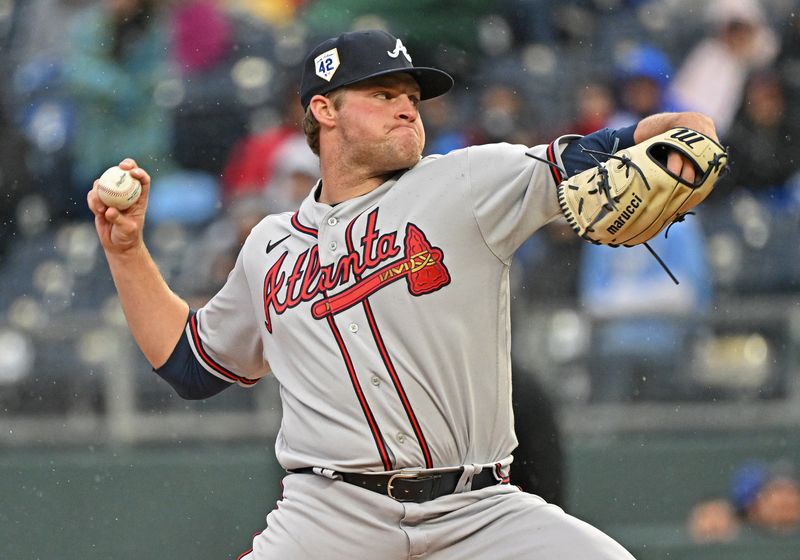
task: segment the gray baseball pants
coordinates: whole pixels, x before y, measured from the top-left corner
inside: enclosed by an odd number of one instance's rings
[[[560,508],[510,485],[499,485],[475,491],[449,495],[421,504],[400,502],[354,485],[312,474],[290,474],[283,479],[283,497],[267,518],[267,528],[254,538],[252,550],[240,556],[240,560],[418,560],[511,560],[528,559],[633,560],[633,556],[611,538],[592,526],[567,514]]]

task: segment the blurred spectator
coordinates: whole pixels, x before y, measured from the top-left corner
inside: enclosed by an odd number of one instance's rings
[[[30,61],[36,59],[60,60],[64,53],[64,24],[71,19],[92,0],[12,0],[3,3],[0,12],[0,36],[5,31],[8,39],[6,44],[0,44],[0,50],[18,62]],[[8,20],[4,21],[5,16]]]
[[[83,210],[83,197],[76,201],[69,188],[71,163],[69,154],[74,125],[74,113],[64,81],[64,22],[70,20],[78,10],[78,3],[51,0],[6,1],[4,9],[0,7],[0,72],[5,78],[0,89],[7,127],[4,150],[7,158],[11,154],[12,169],[5,172],[12,174],[6,178],[12,182],[23,176],[24,180],[18,184],[24,191],[48,194],[43,207],[50,216],[59,217],[73,212],[78,202]]]
[[[731,177],[736,186],[756,190],[782,187],[793,174],[800,170],[800,156],[797,151],[800,146],[800,123],[789,117],[785,91],[778,75],[772,72],[764,71],[756,73],[748,80],[744,100],[739,115],[724,140],[730,145],[732,156]]]
[[[71,23],[67,78],[77,109],[77,127],[72,148],[74,189],[82,201],[95,178],[108,167],[117,163],[125,156],[133,157],[143,167],[155,174],[168,165],[167,157],[171,132],[168,111],[154,100],[154,92],[165,76],[166,35],[153,0],[106,0],[81,12]]]
[[[280,125],[246,137],[235,144],[225,165],[222,176],[224,195],[225,199],[232,199],[263,190],[272,174],[276,159],[275,155],[281,146],[290,138],[298,134],[295,126],[289,126],[282,124]]]
[[[657,260],[642,246],[613,248],[608,246],[584,244],[580,265],[579,303],[593,321],[589,364],[591,388],[590,399],[596,402],[617,402],[637,400],[682,398],[690,395],[691,385],[688,378],[692,345],[704,323],[705,314],[710,305],[712,293],[711,276],[704,235],[698,221],[690,218],[670,228],[668,238],[661,236],[648,242],[681,283],[676,286]]]
[[[586,135],[605,127],[615,110],[616,104],[611,90],[605,83],[594,81],[586,84],[577,90],[576,105],[576,116],[574,121],[564,129],[564,133],[570,133]]]
[[[670,95],[668,88],[670,78],[672,74],[672,67],[665,53],[650,45],[638,45],[625,50],[620,54],[616,63],[617,89],[616,93],[618,108],[616,112],[610,116],[605,126],[612,128],[620,128],[634,124],[646,116],[659,112],[680,110]]]
[[[506,16],[519,43],[536,43],[553,44],[569,37],[565,32],[567,27],[558,25],[561,21],[556,2],[552,0],[501,0],[497,2],[500,13]],[[562,6],[572,6],[576,2],[561,2]]]
[[[297,210],[301,202],[310,192],[320,175],[319,159],[311,150],[307,143],[305,138],[298,135],[287,139],[276,152],[275,163],[272,174],[263,191],[268,213],[277,213]]]
[[[228,54],[233,44],[233,30],[227,15],[219,8],[214,0],[185,0],[174,6],[172,14],[172,39],[174,55],[180,71],[188,76],[204,72],[219,64]]]
[[[602,25],[599,21],[599,16],[610,13],[623,2],[612,2],[592,0],[499,0],[496,9],[507,18],[511,25],[518,43],[539,43],[551,45],[580,45],[583,41],[590,42]],[[624,2],[631,4],[631,0]]]
[[[12,125],[8,117],[5,105],[2,101],[4,97],[4,87],[0,83],[0,257],[2,257],[9,245],[14,239],[17,228],[15,216],[18,202],[25,193],[30,190],[30,185],[25,164],[26,150],[26,144],[18,132]]]
[[[796,532],[800,526],[800,487],[796,478],[787,473],[785,474],[770,473],[759,489],[755,496],[750,499],[737,504],[738,512],[751,524],[762,529],[779,534],[787,534]]]
[[[249,109],[240,102],[234,72],[237,62],[247,54],[239,51],[238,29],[231,14],[218,5],[217,0],[185,0],[175,5],[170,14],[170,36],[174,60],[180,76],[180,93],[174,111],[174,135],[172,139],[172,151],[178,164],[187,169],[206,171],[214,175],[220,174],[233,144],[247,133]],[[263,58],[253,59],[253,67],[249,72],[254,82],[266,82],[267,66]],[[253,84],[258,88],[266,87],[266,83]]]
[[[702,502],[693,507],[687,522],[689,534],[693,541],[700,544],[711,543],[721,543],[734,541],[739,534],[741,527],[740,521],[733,506],[727,499],[719,498]]]
[[[511,84],[496,83],[488,85],[481,95],[480,100],[480,105],[477,110],[478,117],[477,122],[478,127],[474,134],[476,143],[508,142],[514,144],[535,145],[537,141],[533,105]]]
[[[800,10],[794,9],[781,20],[782,25],[780,29],[780,50],[775,63],[775,67],[778,72],[790,99],[795,101],[800,99]],[[796,101],[792,106],[793,117],[797,118],[800,108]],[[798,7],[798,2],[794,1],[795,6]]]
[[[800,486],[791,464],[781,461],[771,464],[759,461],[745,463],[733,473],[729,498],[717,498],[699,503],[691,510],[688,521],[688,529],[693,541],[700,543],[733,541],[741,531],[742,525],[776,536],[794,534],[800,530]]]
[[[200,307],[225,284],[228,275],[232,269],[242,245],[254,226],[260,222],[267,213],[264,198],[259,194],[242,195],[227,204],[214,222],[204,231],[202,235],[191,243],[185,253],[179,276],[176,281],[176,289],[186,296],[192,307]]]
[[[766,22],[761,4],[756,0],[715,0],[707,5],[707,16],[712,27],[712,34],[696,45],[683,62],[677,73],[672,88],[677,100],[687,109],[703,112],[714,119],[718,133],[721,137],[726,134],[741,103],[747,77],[753,70],[767,66],[776,58],[779,45],[777,36]]]
[[[407,0],[403,2],[376,2],[372,0],[316,0],[308,4],[301,14],[300,19],[308,25],[314,35],[332,36],[350,29],[363,28],[383,28],[404,39],[404,43],[410,52],[414,53],[414,63],[422,66],[442,64],[456,77],[465,77],[472,73],[480,61],[480,39],[479,27],[484,18],[496,14],[493,3],[482,0]]]
[[[232,10],[241,11],[246,11],[260,18],[269,24],[281,26],[292,22],[296,15],[297,10],[308,2],[308,0],[224,0],[227,8]]]
[[[424,155],[435,154],[445,154],[453,150],[463,148],[472,143],[464,126],[456,117],[458,112],[450,96],[441,96],[426,101],[421,109],[426,129],[426,143]]]
[[[292,160],[283,167],[297,167],[310,172],[316,164],[317,171],[314,175],[314,179],[318,178],[318,160],[307,146],[301,127],[302,120],[304,115],[298,93],[292,88],[284,92],[280,122],[276,125],[246,136],[235,144],[224,167],[222,178],[225,199],[229,201],[239,197],[254,193],[263,193],[269,196],[281,197],[281,187],[275,188],[271,194],[264,191],[278,172],[278,168],[287,156]],[[297,204],[282,202],[277,200],[272,212],[278,212],[296,208]],[[289,199],[296,200],[295,195],[290,195]],[[278,178],[279,183],[285,179]]]

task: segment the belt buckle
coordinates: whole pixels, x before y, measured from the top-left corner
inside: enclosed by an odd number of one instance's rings
[[[424,475],[420,477],[420,473],[415,472],[411,471],[400,471],[390,476],[389,480],[387,482],[387,495],[391,498],[397,501],[409,501],[399,497],[393,496],[393,482],[397,479],[404,479],[408,480],[421,479],[428,478]]]

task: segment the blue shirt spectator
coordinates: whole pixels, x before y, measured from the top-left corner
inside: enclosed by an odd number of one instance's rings
[[[75,189],[82,192],[91,188],[93,180],[107,168],[118,163],[125,156],[134,157],[140,165],[154,171],[163,169],[171,134],[170,117],[166,108],[155,102],[154,95],[156,88],[165,77],[167,36],[150,0],[133,0],[126,3],[106,2],[86,9],[73,20],[69,36],[69,51],[66,76],[77,110],[77,126],[73,148],[73,177]]]
[[[648,242],[679,281],[677,286],[644,245],[627,248],[586,244],[581,255],[578,290],[580,305],[594,321],[590,366],[591,398],[598,401],[629,400],[678,397],[689,391],[687,373],[692,335],[701,326],[712,299],[712,279],[704,235],[698,221],[690,218],[671,227],[667,238],[660,236]]]

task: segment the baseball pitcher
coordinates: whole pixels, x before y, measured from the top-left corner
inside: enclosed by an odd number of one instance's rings
[[[286,470],[283,496],[243,559],[519,559],[630,559],[630,554],[604,533],[508,483],[516,441],[511,414],[509,288],[509,269],[514,251],[541,226],[562,215],[589,241],[619,245],[642,243],[685,213],[706,195],[726,160],[709,119],[693,112],[650,116],[629,129],[600,131],[587,137],[565,136],[537,147],[503,144],[487,145],[421,158],[426,137],[419,104],[452,88],[452,77],[438,69],[415,66],[403,41],[382,31],[357,31],[330,38],[307,54],[300,90],[309,145],[320,156],[321,178],[295,212],[267,216],[252,230],[224,287],[201,309],[193,310],[166,285],[141,238],[150,184],[148,173],[128,158],[119,164],[142,183],[143,196],[126,212],[102,205],[93,189],[87,197],[133,336],[156,371],[184,398],[208,398],[234,383],[248,388],[270,373],[279,381],[283,415],[275,455]]]

